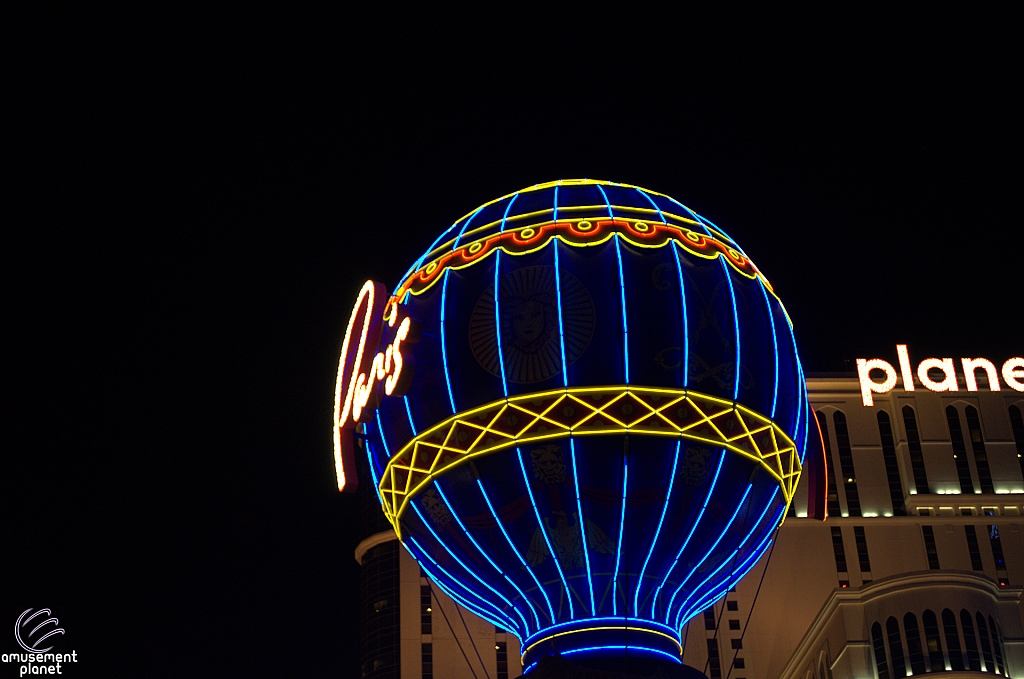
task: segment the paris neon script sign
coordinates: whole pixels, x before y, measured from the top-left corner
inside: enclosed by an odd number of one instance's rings
[[[960,358],[967,392],[978,392],[976,371],[983,370],[988,380],[989,390],[1000,391],[999,372],[1008,388],[1024,393],[1024,357],[1013,357],[1003,363],[1001,370],[997,372],[995,364],[984,358]],[[882,359],[857,359],[857,369],[864,406],[873,406],[873,394],[886,394],[896,386],[898,379],[896,368],[890,363]],[[959,388],[954,358],[926,358],[918,363],[916,375],[922,387],[934,392],[957,392]],[[909,392],[915,390],[915,382],[907,345],[899,344],[896,348],[903,390]],[[930,377],[931,370],[942,371],[943,377],[938,382]],[[871,377],[872,371],[882,371],[884,378],[880,383]]]
[[[412,345],[418,338],[415,327],[408,316],[398,321],[398,305],[395,297],[389,300],[384,285],[373,281],[367,281],[362,287],[351,314],[342,348],[336,386],[334,426],[335,459],[339,490],[355,490],[356,478],[354,473],[355,433],[357,425],[377,408],[382,396],[396,396],[405,394],[412,376],[411,356],[403,354],[403,345]],[[383,351],[373,353],[379,345],[385,324],[394,333],[393,338]]]

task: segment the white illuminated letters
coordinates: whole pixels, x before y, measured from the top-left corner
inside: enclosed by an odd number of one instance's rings
[[[856,359],[863,404],[872,407],[874,394],[888,394],[897,384],[897,370],[888,360],[876,359]],[[922,387],[934,392],[954,392],[960,390],[953,358],[925,358],[917,365],[916,376]],[[984,370],[990,390],[998,392],[1001,388],[995,364],[983,358],[961,358],[967,392],[978,392],[976,370]],[[1003,364],[1001,372],[1003,380],[1010,389],[1024,392],[1024,358],[1012,357]],[[902,344],[896,346],[903,391],[915,391],[914,375],[907,346]],[[885,375],[881,382],[872,377],[872,371],[881,371]],[[944,375],[940,381],[932,380],[931,371],[939,371]]]

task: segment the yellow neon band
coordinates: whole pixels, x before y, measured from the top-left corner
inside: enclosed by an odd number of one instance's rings
[[[614,386],[569,388],[521,395],[501,399],[452,416],[415,436],[388,461],[379,485],[385,514],[400,536],[399,520],[410,500],[435,477],[473,458],[530,442],[566,437],[612,434],[632,434],[679,437],[727,449],[759,463],[780,484],[787,506],[792,500],[802,469],[795,443],[774,421],[738,403],[689,390],[618,385]]]
[[[612,625],[608,626],[591,627],[565,631],[555,633],[534,642],[521,651],[521,663],[523,662],[527,653],[537,645],[554,638],[579,632],[597,631],[604,630],[623,630],[645,632],[662,636],[669,639],[675,643],[682,654],[682,647],[679,639],[665,632],[639,627],[634,627],[627,625]]]

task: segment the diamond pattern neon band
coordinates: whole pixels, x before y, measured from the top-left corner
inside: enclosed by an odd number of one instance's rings
[[[735,248],[711,235],[668,223],[617,217],[609,218],[571,219],[532,225],[488,235],[477,240],[466,242],[420,266],[401,283],[392,299],[403,300],[406,294],[419,295],[442,278],[445,271],[464,268],[480,262],[498,249],[512,255],[522,255],[541,249],[557,238],[567,245],[578,247],[594,246],[603,243],[618,234],[622,240],[639,247],[657,248],[676,243],[692,254],[709,259],[720,257],[739,273],[751,279],[760,277],[771,292],[772,287],[750,260]]]
[[[509,397],[455,415],[416,435],[388,461],[379,485],[385,514],[400,535],[399,521],[410,500],[434,478],[469,459],[533,441],[575,436],[622,434],[675,436],[721,447],[758,462],[780,484],[787,506],[792,500],[802,469],[796,445],[774,421],[740,404],[690,390],[618,385],[614,386],[569,388]]]

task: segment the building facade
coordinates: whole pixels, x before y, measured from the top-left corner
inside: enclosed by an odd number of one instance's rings
[[[811,375],[806,382],[826,444],[829,467],[828,520],[807,519],[807,491],[801,487],[767,557],[719,602],[688,622],[684,632],[684,662],[714,679],[894,679],[926,673],[1024,675],[1024,629],[1020,607],[1024,582],[1024,395],[1013,391],[964,391],[942,393],[894,390],[863,406],[858,379],[845,375]],[[364,520],[371,533],[355,551],[362,568],[364,679],[509,678],[522,674],[518,639],[457,605],[428,580],[398,542],[371,495],[366,502]]]

